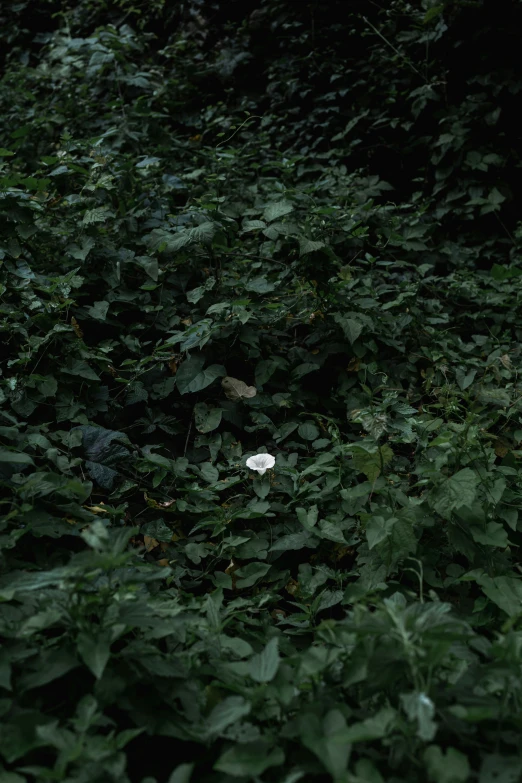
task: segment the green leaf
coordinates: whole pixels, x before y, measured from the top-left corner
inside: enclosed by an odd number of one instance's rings
[[[276,675],[279,666],[280,660],[278,649],[278,638],[274,637],[268,642],[263,651],[253,656],[249,662],[249,674],[252,679],[259,683],[266,683],[272,681]]]
[[[431,506],[439,515],[446,519],[450,518],[453,511],[463,506],[470,506],[475,499],[478,485],[480,481],[479,476],[470,468],[464,468],[448,478],[437,487],[432,494],[431,499]]]
[[[226,371],[224,367],[220,365],[212,365],[204,370],[205,357],[201,356],[196,356],[184,361],[178,370],[175,377],[178,389],[182,395],[189,393],[194,393],[205,388],[218,378],[226,375]]]
[[[206,720],[206,729],[207,737],[217,737],[229,726],[233,724],[250,713],[252,706],[243,696],[229,696],[215,706],[209,715]]]
[[[213,408],[208,406],[204,403],[201,402],[196,404],[194,411],[196,429],[202,433],[207,433],[216,429],[221,422],[223,412],[221,408]]]
[[[115,479],[119,473],[119,468],[129,460],[131,453],[127,447],[131,445],[128,438],[124,433],[90,425],[82,425],[76,429],[82,433],[84,451],[86,458],[86,466],[92,478],[103,488],[111,489]]]
[[[435,712],[435,706],[432,701],[425,693],[419,692],[414,692],[409,694],[401,694],[401,701],[409,719],[417,723],[417,736],[424,741],[431,741],[435,736],[437,729],[437,725],[433,719]]]
[[[506,754],[492,754],[485,757],[481,766],[478,783],[515,783],[519,783],[522,775],[522,760],[519,755],[514,756],[510,756]]]
[[[505,549],[509,544],[508,535],[502,524],[494,522],[490,522],[486,524],[485,529],[475,526],[471,526],[470,530],[474,541],[486,546],[493,546]]]
[[[522,581],[514,577],[506,576],[498,576],[494,578],[484,574],[476,579],[486,596],[502,610],[511,617],[515,617],[522,614]]]
[[[110,656],[110,648],[112,641],[112,632],[108,630],[103,631],[96,636],[94,629],[88,633],[84,632],[78,634],[77,645],[78,652],[84,662],[98,680],[102,676]]]
[[[299,253],[300,257],[307,254],[317,251],[325,247],[325,243],[321,241],[315,241],[307,238],[303,236],[299,237]]]
[[[182,763],[175,768],[169,777],[167,783],[190,783],[191,777],[196,763]]]
[[[105,321],[109,308],[109,302],[105,301],[96,301],[93,306],[87,307],[85,308],[89,315],[94,319],[98,321]]]
[[[200,243],[205,244],[210,244],[216,232],[216,226],[212,221],[206,221],[195,227],[182,229],[176,233],[172,233],[163,229],[155,229],[148,237],[148,248],[155,251],[173,253],[178,251],[189,245]]]
[[[277,539],[270,549],[270,551],[282,551],[299,550],[307,546],[312,547],[316,546],[317,540],[307,531],[300,531],[300,532],[284,535]]]
[[[316,504],[307,510],[301,507],[296,508],[296,513],[298,518],[300,522],[307,531],[311,531],[316,524],[318,519],[318,508]]]
[[[140,527],[140,534],[149,536],[160,542],[169,543],[172,539],[173,533],[171,528],[166,524],[162,517],[149,521]]]
[[[26,664],[26,669],[18,681],[18,686],[23,691],[27,691],[32,689],[41,687],[55,681],[80,665],[76,655],[67,647],[63,646],[56,649],[48,649],[40,654],[37,660],[33,663],[34,671],[30,671]]]
[[[106,222],[110,217],[114,217],[114,213],[105,207],[98,207],[91,209],[87,209],[84,213],[82,220],[83,225],[90,225],[90,224]]]
[[[469,780],[470,768],[467,757],[462,753],[454,748],[448,747],[444,752],[439,746],[431,745],[425,749],[423,756],[429,779],[433,783],[465,783]]]
[[[324,767],[330,774],[334,780],[341,780],[343,775],[346,771],[351,752],[351,745],[349,741],[349,735],[345,717],[339,709],[332,709],[326,715],[321,723],[315,715],[303,715],[300,722],[301,738],[304,745],[315,754]]]
[[[245,284],[245,290],[262,295],[274,291],[276,287],[275,283],[271,282],[263,275],[261,275],[252,279]]]
[[[32,459],[29,455],[14,451],[0,450],[0,462],[13,464],[20,465],[35,465]]]
[[[263,217],[267,222],[271,222],[289,213],[293,210],[293,205],[289,202],[285,200],[281,200],[270,204],[264,209]]]
[[[202,478],[209,483],[214,484],[219,480],[219,471],[216,466],[209,462],[199,464],[199,468]]]
[[[361,334],[363,330],[363,323],[360,322],[352,318],[345,317],[335,313],[334,319],[341,327],[350,344],[353,344]]]
[[[11,664],[10,657],[6,648],[0,648],[0,687],[7,690],[11,690]]]
[[[320,432],[317,426],[312,422],[305,422],[298,427],[298,432],[300,436],[303,440],[311,441],[315,440],[320,436]]]
[[[354,447],[353,461],[357,471],[365,474],[369,481],[373,482],[378,478],[381,473],[381,468],[390,463],[394,456],[391,448],[387,445],[382,447],[376,447],[369,450],[365,450],[359,447]]]
[[[245,777],[249,780],[264,773],[270,767],[283,765],[285,758],[282,748],[272,750],[268,740],[261,739],[254,742],[236,744],[222,754],[214,766],[214,770],[236,777]]]
[[[240,578],[237,581],[236,585],[238,589],[242,589],[253,586],[258,581],[267,574],[271,567],[270,564],[258,562],[252,562],[236,570],[235,575]]]
[[[87,380],[100,381],[100,379],[96,372],[84,361],[77,359],[71,359],[68,363],[67,367],[63,368],[61,372],[71,375],[87,379]]]
[[[381,516],[374,516],[366,523],[366,534],[369,550],[374,549],[373,548],[391,535],[394,526],[397,521],[397,517],[391,517],[387,519]]]

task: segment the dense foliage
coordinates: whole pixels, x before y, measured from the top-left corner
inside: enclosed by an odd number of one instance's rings
[[[517,114],[522,86],[518,49],[522,3],[462,0],[369,2],[267,0],[97,1],[19,0],[1,20],[0,143],[0,319],[2,338],[0,433],[0,781],[86,783],[420,783],[517,783],[522,777],[521,477],[522,224],[519,220],[521,152]],[[275,466],[261,475],[245,465],[258,452],[275,456]]]

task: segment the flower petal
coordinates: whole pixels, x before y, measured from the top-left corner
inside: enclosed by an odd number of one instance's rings
[[[263,476],[267,469],[272,468],[275,464],[275,457],[266,453],[254,455],[248,458],[246,462],[247,467],[257,471]]]

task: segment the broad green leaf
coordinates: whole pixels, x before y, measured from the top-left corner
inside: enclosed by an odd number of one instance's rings
[[[225,368],[220,365],[212,365],[204,370],[205,357],[201,356],[196,356],[184,361],[179,368],[176,374],[176,383],[181,394],[194,393],[203,389],[210,385],[214,380],[226,374]]]
[[[281,200],[283,201],[274,202],[268,205],[264,210],[263,217],[267,222],[271,222],[289,213],[293,210],[293,206],[289,201]]]
[[[67,366],[62,369],[62,372],[75,376],[79,376],[88,380],[100,381],[98,374],[89,366],[87,362],[77,359],[72,359],[68,362]]]
[[[478,783],[511,783],[519,783],[522,775],[522,760],[519,754],[515,755],[499,754],[486,755],[481,766],[478,781]]]
[[[236,585],[238,589],[242,589],[250,587],[267,574],[271,567],[270,564],[259,562],[251,562],[240,568],[234,573],[238,577]]]
[[[211,737],[215,737],[222,733],[225,729],[250,713],[252,706],[243,696],[229,696],[216,705],[206,719],[206,727],[207,735]]]
[[[296,508],[296,513],[298,518],[300,522],[306,530],[311,531],[317,523],[318,517],[318,508],[316,504],[307,510],[301,507]]]
[[[18,682],[18,687],[23,691],[27,691],[32,689],[41,687],[57,680],[80,665],[80,662],[69,646],[62,646],[55,649],[48,649],[40,653],[37,660],[32,663],[26,664],[25,669]]]
[[[219,479],[219,471],[216,466],[209,462],[200,463],[199,467],[202,478],[209,483],[216,483]]]
[[[172,529],[167,525],[162,517],[146,522],[140,529],[140,534],[150,536],[158,541],[167,543],[171,541],[173,534]]]
[[[424,752],[423,757],[429,779],[433,783],[465,783],[469,780],[470,766],[467,758],[463,753],[452,747],[448,747],[445,751],[435,745],[429,745]]]
[[[284,751],[280,748],[272,749],[267,740],[261,739],[253,742],[234,745],[222,754],[214,766],[215,770],[234,777],[242,777],[252,781],[255,776],[261,775],[270,767],[282,765],[285,760]]]
[[[196,404],[194,411],[196,429],[202,433],[207,433],[216,429],[219,425],[221,421],[223,412],[221,408],[207,406],[205,403],[201,402]]]
[[[417,723],[417,729],[416,733],[419,738],[425,741],[432,741],[437,731],[437,725],[433,719],[435,715],[435,706],[431,699],[423,692],[414,692],[407,694],[401,694],[400,699],[409,719]]]
[[[315,252],[325,247],[325,243],[321,241],[313,240],[307,238],[302,235],[299,239],[299,255],[301,256],[305,255],[309,253]]]
[[[365,474],[369,481],[373,482],[381,475],[381,469],[391,462],[394,456],[391,448],[387,445],[377,448],[373,452],[366,451],[360,448],[354,448],[353,459],[357,471]]]
[[[474,541],[482,545],[498,547],[503,549],[507,547],[509,543],[507,532],[501,523],[494,522],[490,522],[486,524],[485,529],[473,525],[470,529]]]
[[[477,577],[477,582],[481,587],[486,596],[509,616],[514,617],[522,614],[522,580],[508,576],[498,576],[493,578],[485,574]]]
[[[182,763],[176,767],[170,775],[167,783],[190,783],[192,774],[196,763]]]
[[[464,468],[451,476],[441,483],[433,492],[431,498],[431,506],[439,515],[446,519],[450,518],[453,511],[463,506],[470,506],[475,499],[478,485],[480,481],[480,477],[470,468]]]
[[[103,488],[111,489],[115,479],[119,474],[119,469],[130,459],[131,453],[129,449],[130,441],[124,433],[90,425],[82,425],[76,429],[82,433],[84,451],[86,459],[86,466],[92,478]]]
[[[276,540],[270,549],[270,551],[282,551],[299,550],[307,546],[314,547],[317,543],[317,538],[312,537],[310,533],[306,530],[300,532],[283,535]]]
[[[298,431],[300,436],[303,440],[312,441],[317,439],[320,435],[320,431],[318,427],[312,422],[305,422],[299,426]]]
[[[0,450],[0,462],[13,464],[20,465],[34,465],[32,458],[28,455],[23,453],[12,451]]]
[[[357,320],[336,314],[334,315],[334,319],[341,327],[350,344],[353,344],[361,334],[363,330],[363,323]]]
[[[366,535],[369,549],[372,549],[381,542],[390,536],[394,526],[397,521],[396,517],[385,518],[381,516],[374,516],[366,523]]]
[[[316,715],[303,715],[300,719],[301,740],[305,746],[314,753],[324,767],[330,774],[334,780],[341,780],[346,771],[351,752],[351,746],[345,716],[337,709],[331,709],[321,722]]]
[[[83,632],[78,635],[77,646],[78,652],[84,662],[98,680],[102,676],[110,656],[110,647],[113,639],[111,631],[107,630],[97,633],[95,628],[88,632]]]

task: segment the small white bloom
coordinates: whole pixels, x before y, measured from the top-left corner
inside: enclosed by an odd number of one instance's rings
[[[271,455],[266,453],[257,454],[247,459],[246,463],[247,467],[248,467],[259,472],[260,475],[264,475],[267,469],[272,468],[275,464],[275,457]]]

